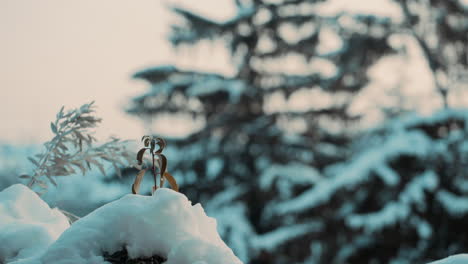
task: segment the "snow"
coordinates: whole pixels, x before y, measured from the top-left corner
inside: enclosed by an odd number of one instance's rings
[[[250,223],[249,219],[247,217],[247,209],[245,205],[240,202],[234,202],[234,203],[217,208],[212,211],[208,211],[209,214],[216,218],[219,222],[218,231],[229,243],[236,255],[243,261],[247,262],[249,259],[250,246],[249,241],[250,238],[254,237],[255,233],[253,228]]]
[[[245,186],[237,185],[218,193],[207,202],[205,207],[208,215],[216,218],[219,222],[218,231],[228,242],[235,253],[242,261],[247,262],[249,259],[249,253],[251,250],[249,239],[255,235],[254,229],[251,225],[246,213],[247,211],[246,205],[238,201],[239,197],[246,192]]]
[[[444,259],[429,263],[430,264],[464,264],[468,263],[468,254],[457,254],[459,255],[454,255],[446,258]]]
[[[0,142],[0,191],[12,185],[21,182],[17,175],[21,175],[31,170],[34,165],[30,162],[24,162],[25,158],[31,154],[40,151],[42,146],[25,144],[19,145],[13,145],[9,143],[4,142]]]
[[[232,80],[228,82],[225,80],[213,77],[209,78],[208,76],[205,81],[193,84],[187,91],[187,95],[195,97],[200,97],[212,94],[220,91],[227,92],[232,102],[237,103],[241,95],[245,92],[246,86],[240,81]]]
[[[215,179],[219,174],[222,170],[224,166],[224,160],[220,158],[212,158],[207,161],[207,165],[206,174],[207,178],[211,179]]]
[[[297,224],[278,228],[273,231],[254,237],[253,242],[254,247],[259,250],[263,249],[272,252],[280,245],[285,243],[295,238],[314,231],[319,230],[322,228],[321,224],[312,222],[305,224]]]
[[[423,134],[417,131],[409,132],[398,132],[393,135],[382,144],[380,148],[373,148],[357,156],[353,161],[348,164],[339,164],[328,169],[328,173],[334,176],[326,178],[317,182],[315,186],[294,198],[287,201],[278,203],[272,210],[277,214],[283,215],[284,214],[302,211],[317,206],[326,202],[337,190],[341,188],[354,186],[368,179],[370,172],[380,167],[393,157],[404,154],[420,156],[424,155],[428,152],[430,145],[430,139]],[[393,179],[388,183],[392,183]]]
[[[0,193],[1,207],[0,238],[3,243],[0,256],[14,264],[74,263],[104,263],[103,252],[111,254],[125,247],[130,258],[147,257],[158,255],[167,258],[166,264],[203,263],[242,263],[221,239],[216,230],[216,220],[207,216],[200,204],[194,205],[182,194],[166,188],[158,189],[153,196],[127,195],[116,201],[107,204],[77,221],[67,229],[68,225],[67,218],[56,209],[51,210],[36,194],[23,185],[15,185]],[[14,258],[12,254],[19,251],[20,254]],[[10,243],[11,239],[16,239],[17,243]],[[36,238],[32,242],[31,237]]]
[[[79,173],[64,177],[56,177],[57,186],[49,184],[46,192],[41,195],[41,199],[45,201],[50,207],[56,207],[72,213],[79,216],[85,215],[103,204],[117,199],[121,197],[125,194],[129,193],[129,187],[133,182],[133,178],[118,180],[120,181],[109,181],[109,178],[116,174],[111,166],[106,166],[107,176],[102,175],[95,167],[84,176]],[[143,180],[151,181],[150,176]],[[143,186],[151,186],[151,183],[147,185],[143,183]],[[18,178],[19,173],[16,173],[16,178]],[[0,171],[0,175],[4,172]],[[23,171],[28,173],[28,170]],[[75,198],[80,196],[80,199]]]
[[[465,216],[468,212],[468,198],[466,197],[460,197],[453,194],[447,191],[443,190],[442,190],[437,193],[436,198],[443,206],[446,211],[451,215],[460,217]]]
[[[382,229],[389,225],[392,225],[406,220],[412,211],[412,206],[425,206],[420,202],[424,200],[424,191],[434,191],[438,184],[438,178],[436,174],[430,170],[416,177],[408,184],[400,195],[398,200],[387,203],[382,210],[375,212],[361,215],[357,214],[350,215],[347,219],[347,224],[353,228],[362,228],[367,232],[374,232]],[[433,232],[427,224],[420,226],[419,232],[421,236],[426,237],[430,235]],[[417,221],[419,225],[422,221]]]
[[[355,239],[354,238],[352,243],[349,243],[344,246],[337,252],[336,263],[345,263],[348,258],[354,254],[360,249],[368,247],[369,245],[373,243],[372,240],[365,236],[359,235],[357,235]],[[403,263],[398,263],[401,264]]]
[[[109,177],[115,174],[113,167],[109,165],[105,167],[108,176],[102,175],[97,168],[94,168],[84,176],[80,173],[71,175],[64,177],[56,177],[57,187],[49,183],[47,191],[40,197],[51,207],[57,207],[77,215],[81,216],[86,214],[103,204],[116,199],[129,192],[129,186],[131,186],[133,179],[131,179],[127,182],[122,181],[118,182],[109,182]],[[0,191],[16,183],[27,183],[27,181],[18,177],[19,175],[31,173],[34,168],[31,162],[26,161],[26,157],[40,151],[43,146],[35,145],[23,145],[15,146],[7,144],[0,144]],[[80,197],[79,201],[76,197]]]
[[[276,179],[284,180],[292,183],[301,184],[310,184],[314,183],[320,179],[321,177],[320,173],[314,168],[297,162],[291,162],[293,163],[283,165],[279,164],[275,164],[264,170],[260,177],[260,181],[259,185],[262,190],[266,190],[271,188],[271,186]]]
[[[133,77],[137,79],[143,79],[151,83],[151,90],[144,94],[133,99],[135,103],[133,107],[141,107],[142,102],[147,107],[156,107],[167,100],[166,96],[177,91],[182,91],[190,97],[201,97],[220,92],[228,92],[231,102],[237,102],[242,94],[246,91],[246,85],[242,81],[226,78],[220,75],[208,73],[183,70],[171,65],[150,68],[136,73]],[[162,82],[168,78],[170,82]],[[198,105],[193,108],[201,107]],[[185,104],[184,107],[190,106]],[[144,99],[149,98],[148,101]]]
[[[54,242],[64,230],[69,227],[68,218],[57,209],[51,209],[45,202],[40,199],[38,195],[25,186],[20,184],[16,184],[7,188],[0,193],[0,263],[5,263],[17,260],[36,256],[46,250],[48,246]]]
[[[468,123],[468,109],[466,108],[457,109],[453,108],[450,108],[428,115],[422,117],[415,114],[411,115],[407,115],[401,118],[397,118],[392,122],[387,125],[391,126],[394,129],[410,128],[411,127],[425,125],[432,125],[446,122],[451,119],[458,120],[462,120]]]
[[[400,180],[398,175],[391,169],[385,164],[381,164],[378,166],[376,166],[375,171],[386,184],[390,186],[393,186],[399,183]]]
[[[230,188],[229,188],[218,193],[210,199],[205,206],[207,211],[214,211],[219,208],[224,207],[228,204],[234,201],[246,192],[246,187],[241,185],[237,185]]]

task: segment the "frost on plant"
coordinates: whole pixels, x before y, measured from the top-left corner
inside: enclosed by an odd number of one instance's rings
[[[162,138],[149,136],[143,136],[141,141],[144,143],[144,147],[138,151],[137,156],[138,165],[140,170],[138,173],[132,186],[132,193],[137,194],[139,190],[140,184],[147,170],[151,170],[153,177],[154,181],[154,185],[152,190],[153,194],[157,188],[161,188],[163,187],[166,178],[174,191],[178,191],[178,186],[173,176],[166,171],[167,167],[167,158],[162,153],[167,143]],[[145,151],[149,150],[151,157],[151,165],[147,166],[143,164],[143,159]],[[157,181],[157,175],[159,175],[159,187]],[[156,149],[156,145],[158,145],[159,149]]]
[[[62,107],[56,116],[56,120],[50,124],[51,130],[54,135],[52,139],[44,144],[45,150],[41,153],[28,157],[29,161],[33,163],[34,168],[31,174],[24,174],[19,177],[29,179],[28,187],[40,186],[44,192],[47,188],[46,177],[52,184],[57,185],[53,177],[73,175],[79,171],[84,175],[94,166],[97,167],[104,175],[106,172],[104,165],[107,163],[111,165],[120,177],[120,167],[128,166],[131,162],[132,158],[125,146],[126,142],[116,138],[112,138],[108,141],[102,144],[96,145],[96,140],[93,136],[92,128],[95,128],[101,120],[94,115],[95,111],[95,107],[94,102],[82,105],[81,107],[64,112],[64,107]]]

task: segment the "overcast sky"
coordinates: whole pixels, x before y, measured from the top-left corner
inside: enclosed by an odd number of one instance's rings
[[[205,43],[194,48],[173,50],[166,39],[169,26],[177,19],[167,10],[170,3],[189,8],[218,21],[232,17],[236,11],[231,0],[140,0],[136,1],[118,0],[1,0],[0,5],[0,88],[2,92],[0,99],[0,119],[2,126],[0,132],[0,143],[38,143],[49,139],[51,134],[49,125],[62,105],[69,109],[94,100],[98,106],[97,114],[104,120],[97,130],[97,138],[104,139],[111,135],[126,139],[139,139],[145,132],[145,127],[139,120],[124,113],[123,109],[132,96],[140,94],[148,88],[147,83],[129,78],[135,71],[151,66],[170,63],[186,67],[229,74],[233,72],[227,52],[220,43]],[[406,57],[390,56],[378,62],[369,73],[371,83],[363,89],[351,108],[370,117],[369,125],[379,120],[372,112],[378,106],[392,101],[384,93],[390,93],[397,82],[402,81],[405,85],[400,89],[408,105],[423,112],[427,113],[440,108],[441,102],[434,87],[432,77],[419,49],[404,37],[395,40],[406,43],[408,52]],[[372,13],[400,20],[401,12],[395,2],[387,0],[329,0],[317,11],[325,13],[349,12]],[[468,106],[468,90],[465,85],[456,92],[451,92],[449,99],[452,106]],[[182,133],[187,121],[180,124],[171,121],[171,133]],[[296,69],[305,67],[290,61],[285,61],[280,65]],[[312,99],[324,100],[323,96],[311,95],[302,99],[308,105]],[[274,101],[276,107],[282,107],[281,102]],[[368,98],[379,98],[380,100],[368,100]]]
[[[97,136],[101,139],[113,134],[122,138],[139,138],[144,131],[140,121],[125,114],[122,109],[130,97],[143,91],[148,87],[145,83],[130,79],[131,74],[137,70],[154,65],[177,62],[178,65],[199,66],[203,64],[204,51],[202,47],[190,52],[182,50],[176,53],[169,45],[165,37],[168,31],[170,23],[175,19],[167,10],[167,4],[174,3],[187,6],[194,6],[194,1],[168,1],[146,0],[133,1],[115,0],[40,0],[2,0],[0,4],[0,86],[2,93],[0,99],[0,118],[2,125],[0,132],[0,142],[19,143],[42,142],[50,137],[49,125],[62,105],[66,107],[76,107],[86,102],[95,100],[98,107],[97,114],[104,119],[97,131]],[[194,8],[220,19],[232,15],[234,10],[230,1],[205,0],[202,6],[198,5]],[[226,70],[227,56],[221,48],[215,50],[217,60],[208,66],[222,72]]]

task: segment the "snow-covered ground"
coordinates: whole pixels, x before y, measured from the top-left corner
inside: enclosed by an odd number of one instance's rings
[[[164,188],[156,190],[155,196],[127,195],[92,212],[69,227],[67,219],[58,209],[52,209],[32,191],[24,185],[16,184],[0,192],[0,263],[29,264],[61,263],[65,264],[106,263],[103,257],[104,253],[111,254],[125,248],[130,258],[149,257],[157,255],[167,259],[166,264],[179,264],[242,263],[226,245],[217,232],[215,219],[207,216],[200,204],[193,205],[183,194]]]
[[[127,195],[116,201],[99,208],[70,226],[65,215],[55,208],[51,209],[39,196],[24,185],[14,184],[0,193],[0,263],[16,264],[40,264],[51,263],[64,264],[105,263],[104,253],[111,254],[125,248],[130,259],[158,255],[167,259],[166,264],[179,264],[242,263],[221,239],[216,229],[216,220],[207,216],[200,204],[193,205],[184,195],[166,188],[158,189],[154,196]],[[458,254],[429,264],[468,264],[468,254]]]
[[[454,255],[444,259],[437,261],[429,263],[431,264],[464,264],[468,263],[468,254],[457,254],[459,255]]]
[[[37,256],[47,249],[60,235],[65,230],[69,227],[68,219],[57,209],[51,209],[39,196],[24,185],[15,184],[0,193],[0,263],[6,263],[25,258]]]
[[[104,168],[108,176],[102,174],[98,169],[94,167],[85,175],[78,173],[64,177],[56,177],[57,186],[55,186],[48,181],[46,181],[48,185],[47,191],[40,196],[45,202],[51,206],[59,208],[80,216],[84,216],[101,205],[117,199],[131,192],[130,187],[133,181],[132,176],[128,179],[120,179],[110,182],[110,178],[116,175],[114,168],[107,163]],[[20,179],[19,175],[33,173],[34,165],[26,158],[38,153],[43,150],[41,145],[16,145],[0,143],[0,191],[14,184],[22,183],[27,185],[27,180]],[[150,180],[148,176],[145,182]]]

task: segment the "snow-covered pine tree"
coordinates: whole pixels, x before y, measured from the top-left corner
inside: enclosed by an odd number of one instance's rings
[[[466,67],[466,37],[463,33],[466,26],[466,8],[462,1],[424,1],[394,1],[400,4],[404,19],[400,24],[391,19],[370,14],[321,13],[329,2],[299,1],[252,2],[238,1],[239,13],[233,19],[219,23],[179,8],[173,9],[185,19],[185,24],[173,27],[172,44],[193,44],[202,39],[221,38],[226,40],[238,70],[234,77],[178,69],[172,66],[158,67],[139,72],[134,77],[148,80],[152,85],[151,91],[135,99],[129,112],[150,116],[167,113],[187,113],[205,120],[207,125],[186,139],[172,140],[178,150],[176,156],[179,163],[173,165],[185,181],[185,189],[192,199],[206,201],[208,210],[217,217],[229,243],[244,260],[255,259],[264,263],[301,260],[310,254],[326,262],[335,259],[335,251],[343,252],[336,259],[341,260],[353,255],[343,244],[350,242],[341,236],[333,236],[340,224],[323,226],[316,218],[336,217],[337,211],[293,211],[287,215],[276,212],[271,205],[264,209],[264,204],[285,204],[292,209],[299,206],[287,201],[303,191],[305,186],[324,176],[336,178],[332,164],[346,158],[346,135],[329,131],[331,121],[341,128],[354,118],[347,115],[346,108],[355,93],[366,83],[366,70],[374,61],[391,50],[387,41],[390,36],[410,35],[417,41],[437,82],[437,86],[446,105],[448,89],[458,83]],[[268,103],[277,98],[296,99],[307,95],[331,99],[329,104],[311,99],[310,104],[300,109],[268,107]],[[305,60],[303,73],[290,72],[280,67],[300,58]],[[355,257],[361,261],[372,259],[373,254],[362,254]],[[310,243],[311,249],[293,246],[299,242]],[[355,233],[343,228],[344,237],[354,238]],[[313,188],[317,194],[332,192]],[[363,207],[370,198],[363,196]],[[312,229],[321,235],[312,235]],[[274,213],[282,217],[269,217]],[[295,243],[283,243],[292,239]],[[341,44],[330,47],[330,43]],[[337,100],[343,96],[348,100]]]
[[[224,22],[216,22],[185,9],[173,8],[174,12],[184,19],[182,24],[174,25],[170,39],[175,46],[186,44],[191,45],[206,39],[223,39],[226,43],[237,69],[235,76],[225,76],[214,73],[180,69],[174,66],[162,66],[146,69],[135,74],[135,78],[147,80],[151,85],[149,92],[133,99],[128,112],[148,119],[169,114],[188,114],[206,121],[206,125],[186,138],[169,140],[169,146],[175,146],[174,154],[167,154],[171,161],[171,170],[181,185],[181,189],[192,201],[202,201],[209,214],[217,218],[223,238],[241,259],[249,263],[293,263],[304,260],[311,255],[309,246],[315,237],[311,232],[321,229],[320,214],[299,212],[278,217],[267,217],[266,204],[285,202],[295,197],[322,177],[323,168],[347,158],[349,137],[344,128],[358,118],[347,113],[347,109],[353,97],[367,82],[366,69],[381,57],[394,51],[388,44],[386,32],[392,30],[392,18],[372,15],[338,13],[321,15],[318,11],[327,2],[294,0],[280,1],[236,1],[238,15]],[[273,103],[279,99],[290,102],[279,107]],[[288,65],[295,65],[300,71],[288,71]]]
[[[467,150],[468,131],[467,124],[468,110],[453,110],[447,109],[430,117],[410,116],[393,120],[367,133],[354,143],[351,151],[353,157],[346,161],[328,166],[321,170],[323,179],[315,183],[312,188],[285,202],[271,201],[265,211],[265,218],[284,217],[288,215],[299,215],[302,220],[308,216],[315,216],[316,230],[311,232],[310,255],[303,263],[426,263],[452,254],[468,252],[467,230],[464,224],[468,216],[468,193],[466,188],[468,159]],[[400,5],[404,18],[402,23],[393,24],[392,39],[403,39],[408,37],[416,42],[434,78],[435,85],[446,108],[461,101],[460,92],[467,88],[465,81],[468,71],[467,49],[468,11],[465,1],[413,1],[394,1]]]
[[[183,192],[194,201],[202,201],[209,214],[216,217],[225,240],[241,259],[250,263],[294,263],[315,260],[322,263],[349,259],[356,252],[352,246],[358,247],[372,240],[360,239],[359,232],[345,224],[342,215],[353,209],[352,199],[332,200],[316,210],[302,210],[296,203],[308,204],[307,200],[297,200],[309,193],[308,186],[321,186],[324,177],[335,177],[331,165],[349,158],[348,144],[350,137],[343,129],[358,118],[349,115],[347,109],[353,98],[367,82],[366,70],[378,59],[394,51],[388,41],[392,33],[402,33],[402,24],[396,23],[391,16],[360,12],[330,11],[329,1],[305,1],[301,0],[267,1],[236,1],[239,13],[229,21],[217,22],[181,8],[173,9],[185,22],[174,26],[170,39],[175,46],[184,44],[195,45],[199,40],[220,39],[226,41],[237,70],[235,76],[226,76],[214,73],[182,69],[170,65],[151,68],[136,73],[134,77],[146,80],[151,84],[149,92],[133,99],[128,112],[147,119],[169,114],[188,114],[205,121],[206,125],[186,138],[169,140],[169,146],[174,146],[173,155],[167,153],[171,163],[171,170],[181,183]],[[333,194],[335,189],[330,189],[313,187],[311,192],[321,195]],[[370,260],[372,255],[359,252],[359,260]],[[363,203],[372,197],[363,195],[355,199]],[[299,65],[293,72],[287,65]],[[354,195],[361,193],[349,186]],[[284,102],[280,107],[273,102]],[[367,185],[359,188],[375,188]],[[345,247],[351,241],[350,248]]]
[[[312,188],[285,202],[271,202],[268,207],[268,218],[295,214],[316,215],[319,228],[313,233],[310,246],[311,256],[305,263],[424,263],[458,253],[468,252],[468,231],[465,224],[468,219],[468,110],[444,110],[430,117],[410,116],[394,120],[368,133],[354,144],[355,152],[353,158],[348,161],[330,166],[324,170],[327,177],[317,182]]]

